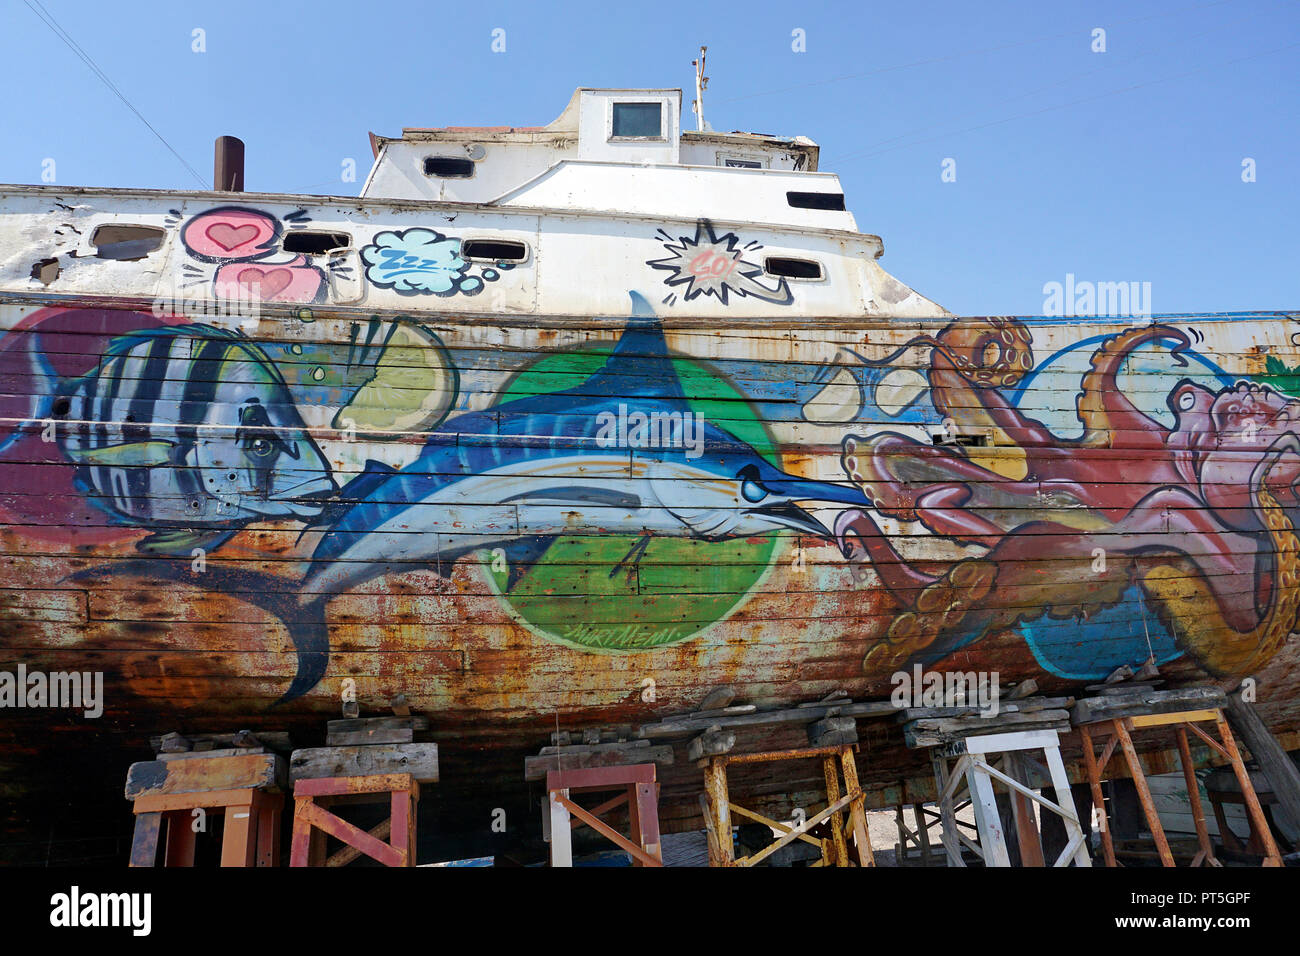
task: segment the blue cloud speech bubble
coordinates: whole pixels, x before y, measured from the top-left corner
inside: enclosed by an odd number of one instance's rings
[[[482,278],[467,274],[470,263],[460,256],[460,240],[423,228],[413,228],[400,232],[388,231],[376,233],[372,243],[362,249],[361,256],[366,265],[366,278],[378,288],[390,288],[403,295],[430,294],[444,296],[458,293],[472,295],[481,291],[484,285]]]

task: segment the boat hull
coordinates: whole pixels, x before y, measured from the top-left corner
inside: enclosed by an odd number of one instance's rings
[[[773,319],[732,323],[659,316],[636,294],[622,317],[480,318],[269,306],[250,316],[174,315],[115,300],[6,301],[0,307],[0,418],[7,433],[0,459],[0,672],[103,674],[103,716],[13,703],[8,759],[34,792],[41,773],[21,743],[69,727],[121,748],[168,730],[296,729],[309,738],[350,699],[377,713],[398,693],[429,720],[467,800],[523,791],[521,759],[558,730],[645,723],[695,709],[717,687],[757,706],[795,705],[843,691],[855,699],[888,697],[917,667],[1071,690],[1153,657],[1168,680],[1258,681],[1262,713],[1287,742],[1297,721],[1294,687],[1300,461],[1300,326],[1286,314],[1167,316],[1146,319],[978,318],[929,321]],[[864,773],[882,803],[927,771],[885,729]],[[664,801],[667,826],[694,826],[695,771],[682,760]],[[797,742],[772,729],[760,743]]]

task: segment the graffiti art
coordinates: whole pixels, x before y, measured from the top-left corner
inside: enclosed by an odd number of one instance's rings
[[[670,349],[663,324],[640,293],[631,293],[632,312],[613,333],[520,350],[485,349],[472,335],[445,336],[401,314],[346,319],[345,335],[257,337],[221,325],[126,310],[34,309],[0,339],[0,419],[11,423],[0,442],[0,516],[11,534],[76,550],[77,563],[60,566],[60,588],[122,575],[177,584],[268,616],[293,648],[295,668],[281,699],[310,693],[329,672],[340,621],[356,622],[358,600],[399,594],[409,574],[440,615],[477,613],[516,637],[589,654],[648,656],[697,642],[701,654],[726,652],[705,634],[729,633],[757,602],[766,622],[780,603],[826,600],[845,620],[810,632],[808,647],[857,642],[868,679],[918,663],[934,666],[991,640],[1016,640],[1044,671],[1068,680],[1097,680],[1119,664],[1186,657],[1210,675],[1242,674],[1268,661],[1300,620],[1300,541],[1293,530],[1300,503],[1300,402],[1287,396],[1295,370],[1275,362],[1256,377],[1231,375],[1198,350],[1188,330],[1159,322],[1074,340],[1037,361],[1031,319],[958,319],[932,333],[899,335],[867,359],[864,344],[839,344],[827,365],[734,356],[710,360]],[[229,210],[185,226],[193,256],[263,262],[278,227],[270,218]],[[782,560],[810,546],[823,556],[814,574],[782,569]],[[470,274],[458,267],[423,287],[449,289]]]
[[[671,290],[664,303],[675,304],[678,289],[684,302],[703,296],[714,296],[725,306],[731,297],[739,298],[752,297],[776,305],[789,305],[794,299],[788,281],[782,278],[771,287],[759,280],[764,273],[763,267],[744,258],[746,254],[755,254],[763,248],[758,242],[751,241],[742,245],[740,237],[730,232],[718,236],[710,220],[702,219],[697,223],[694,235],[674,237],[661,229],[657,232],[668,255],[663,258],[649,260],[646,265],[671,273],[663,282]]]
[[[1017,407],[1016,387],[1033,367],[1030,329],[1012,319],[954,323],[924,344],[931,349],[928,397],[936,412],[962,433],[990,436],[991,448],[928,444],[890,430],[843,439],[843,470],[871,502],[870,509],[847,509],[836,521],[836,534],[853,564],[871,568],[902,607],[863,664],[873,672],[916,660],[933,662],[995,631],[1045,621],[1085,625],[1121,604],[1152,618],[1141,632],[1125,635],[1132,660],[1189,653],[1211,674],[1240,674],[1268,660],[1300,620],[1294,518],[1300,474],[1300,403],[1250,380],[1210,387],[1184,376],[1153,392],[1149,373],[1141,395],[1125,389],[1120,379],[1142,346],[1164,346],[1171,366],[1188,370],[1192,340],[1177,327],[1155,324],[1113,335],[1096,344],[1076,400],[1080,437],[1065,439]],[[871,513],[919,524],[932,535],[980,550],[934,573],[919,570],[902,558]],[[1068,676],[1097,678],[1115,665],[1114,646],[1103,655],[1076,651],[1064,668],[1040,652],[1043,664]],[[1170,424],[1150,406],[1158,394]],[[1152,629],[1163,641],[1160,655],[1151,640]],[[1070,628],[1065,643],[1089,631]]]
[[[285,226],[276,217],[253,208],[230,206],[206,210],[187,221],[180,229],[181,240],[190,257],[202,265],[185,264],[183,286],[210,282],[216,299],[257,300],[265,302],[317,303],[324,300],[327,289],[325,273],[304,256],[280,251],[280,241]],[[304,212],[290,215],[293,226],[302,227],[309,221]]]

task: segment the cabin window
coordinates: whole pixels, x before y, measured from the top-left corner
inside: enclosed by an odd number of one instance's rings
[[[845,196],[841,193],[831,193],[788,191],[787,200],[790,207],[822,210],[845,211]]]
[[[764,271],[773,276],[796,279],[815,280],[823,278],[823,271],[820,263],[813,260],[779,257],[767,257],[764,261]]]
[[[426,176],[438,178],[469,178],[473,176],[475,171],[475,163],[471,160],[463,158],[436,156],[427,156],[423,162],[423,171]]]
[[[162,246],[164,237],[163,228],[129,225],[106,224],[98,227],[93,234],[91,242],[96,248],[95,256],[102,259],[128,261],[143,259]]]
[[[612,131],[612,138],[619,139],[663,139],[662,102],[617,102],[613,104]]]
[[[464,239],[461,245],[461,254],[463,258],[474,261],[495,262],[524,262],[528,257],[528,246],[521,241],[489,239]]]
[[[769,157],[760,153],[729,150],[720,150],[715,153],[717,166],[731,168],[761,169],[770,167]]]
[[[349,234],[309,231],[291,231],[284,238],[282,246],[285,252],[313,255],[323,255],[335,250],[348,248],[352,243]]]

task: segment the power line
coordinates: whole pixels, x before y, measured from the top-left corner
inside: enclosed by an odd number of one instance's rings
[[[207,189],[209,185],[206,181],[140,112],[89,56],[54,19],[38,0],[24,0],[25,4],[56,34],[92,71],[144,124],[190,173],[200,185],[201,189]]]

